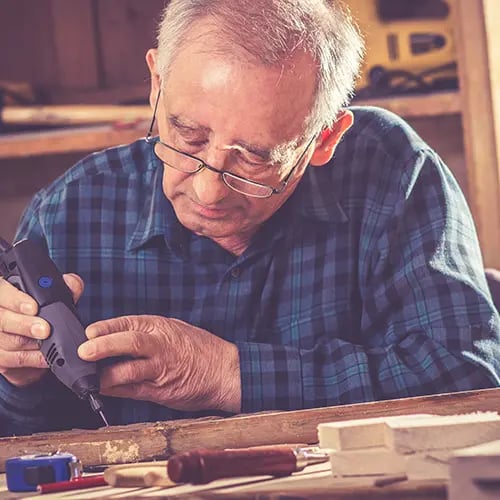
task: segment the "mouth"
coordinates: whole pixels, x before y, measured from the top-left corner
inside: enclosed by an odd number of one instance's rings
[[[208,207],[200,204],[192,200],[191,201],[192,205],[196,213],[200,216],[204,218],[211,219],[221,219],[229,217],[230,211],[228,208],[224,208]]]

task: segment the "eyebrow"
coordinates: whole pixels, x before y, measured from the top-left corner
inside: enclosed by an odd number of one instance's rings
[[[197,132],[202,132],[206,134],[211,133],[211,128],[192,123],[186,122],[181,118],[177,115],[169,115],[168,119],[171,125],[179,129],[186,129],[190,131]]]
[[[259,157],[266,161],[268,161],[271,157],[271,152],[268,148],[264,148],[257,145],[253,144],[240,140],[239,140],[233,145],[238,146]]]
[[[247,151],[259,157],[264,161],[270,161],[273,156],[274,148],[271,149],[241,140],[237,140],[232,144],[227,146],[228,150],[230,148],[238,147]],[[213,131],[208,127],[191,122],[185,121],[178,115],[170,114],[168,119],[172,126],[178,129],[182,129],[205,134],[208,134]]]

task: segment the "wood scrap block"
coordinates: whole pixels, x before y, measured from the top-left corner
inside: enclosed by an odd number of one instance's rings
[[[428,419],[386,419],[385,424],[385,446],[399,453],[405,454],[428,450],[449,449],[455,449],[487,442],[496,439],[500,439],[500,416],[495,412],[478,412],[459,415],[443,416],[438,416]]]
[[[371,448],[354,450],[338,451],[332,451],[330,458],[330,462],[333,475],[344,476],[342,477],[375,475],[396,474],[402,474],[406,473],[406,463],[398,454],[384,447],[373,447]]]
[[[424,480],[447,479],[449,474],[448,465],[448,459],[451,454],[450,450],[415,453],[410,455],[402,455],[385,447],[371,447],[373,448],[332,452],[330,456],[330,461],[333,474],[342,477],[388,475],[406,475],[409,480]]]
[[[450,469],[449,500],[460,500],[464,499],[485,500],[490,500],[500,498],[500,440],[496,440],[488,443],[455,451],[450,458]]]
[[[318,439],[320,447],[344,451],[349,450],[364,449],[372,447],[383,447],[386,443],[386,436],[385,423],[389,421],[401,422],[403,423],[409,420],[432,417],[434,415],[426,414],[414,414],[402,416],[390,416],[371,418],[367,418],[338,422],[323,423],[318,425]]]

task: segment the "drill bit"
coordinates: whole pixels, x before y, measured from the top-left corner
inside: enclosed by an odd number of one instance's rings
[[[104,423],[106,427],[109,427],[109,424],[103,412],[103,404],[99,397],[93,393],[89,393],[88,396],[89,402],[91,407],[93,411],[99,414]]]
[[[109,427],[109,424],[102,410],[98,410],[97,412],[100,416],[104,423],[106,427]]]

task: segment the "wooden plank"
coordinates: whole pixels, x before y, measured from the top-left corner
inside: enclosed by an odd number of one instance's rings
[[[439,92],[423,95],[417,95],[395,96],[382,98],[358,99],[353,100],[353,105],[362,105],[377,106],[393,112],[398,115],[408,118],[412,118],[449,115],[459,114],[461,110],[461,104],[459,92],[453,91],[447,91],[445,92]]]
[[[357,418],[426,413],[446,415],[482,411],[496,411],[500,406],[500,388],[427,396],[286,412],[269,412],[226,418],[214,418],[160,422],[111,427],[93,431],[81,430],[53,433],[42,433],[29,436],[0,438],[0,471],[4,470],[5,462],[7,458],[27,453],[50,452],[58,449],[73,453],[87,465],[110,464],[165,459],[176,453],[200,447],[217,448],[232,448],[298,442],[313,444],[317,442],[317,427],[318,423]]]
[[[161,11],[165,4],[165,0],[150,0],[139,2],[135,0],[99,0],[98,5],[99,33],[103,70],[104,86],[109,87],[132,85],[141,83],[148,79],[149,75],[145,61],[145,54],[148,49],[155,46],[155,34]]]
[[[496,0],[456,0],[456,11],[457,43],[462,104],[465,148],[468,176],[469,198],[472,211],[478,231],[484,259],[487,266],[500,268],[500,72],[500,33],[498,29],[500,22],[500,2]]]
[[[49,106],[9,106],[0,111],[0,120],[7,125],[36,125],[40,126],[53,125],[59,126],[78,125],[87,125],[107,123],[134,123],[151,120],[152,113],[150,105],[125,106],[113,105],[53,105]]]
[[[57,69],[57,87],[84,88],[95,88],[99,87],[98,68],[98,60],[94,19],[93,4],[92,0],[79,0],[75,2],[69,2],[65,0],[50,0],[54,45],[54,51],[53,55]]]
[[[32,156],[76,152],[94,151],[120,144],[130,143],[145,135],[147,124],[143,123],[133,127],[119,128],[107,126],[86,127],[43,132],[12,134],[0,138],[0,158],[23,158]]]

